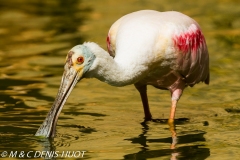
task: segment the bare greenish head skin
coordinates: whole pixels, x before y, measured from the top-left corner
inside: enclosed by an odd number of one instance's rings
[[[53,137],[55,136],[57,121],[63,107],[67,99],[75,85],[83,78],[84,78],[84,74],[89,70],[95,59],[95,55],[89,50],[89,48],[83,45],[78,45],[74,47],[68,52],[66,59],[66,62],[64,68],[64,72],[62,78],[62,79],[59,90],[52,107],[49,112],[46,118],[36,133],[35,136],[49,137]]]
[[[89,48],[83,45],[78,45],[74,47],[69,51],[69,54],[72,54],[67,56],[67,62],[70,57],[72,61],[72,64],[71,64],[74,68],[80,72],[81,68],[83,73],[83,74],[87,72],[91,66],[94,60],[95,60],[95,55],[88,49]],[[83,58],[81,62],[81,57]]]

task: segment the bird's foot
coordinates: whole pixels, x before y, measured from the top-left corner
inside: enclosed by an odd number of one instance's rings
[[[152,121],[152,117],[150,116],[148,117],[144,117],[144,122],[151,121]]]

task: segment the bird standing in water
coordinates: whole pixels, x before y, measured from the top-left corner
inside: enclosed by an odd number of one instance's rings
[[[124,86],[134,84],[140,94],[145,114],[145,120],[151,120],[152,116],[149,107],[147,93],[147,85],[151,85],[159,89],[170,90],[172,102],[169,121],[174,121],[175,112],[178,100],[181,96],[184,89],[188,86],[193,86],[202,81],[209,85],[209,57],[207,47],[204,36],[197,22],[185,15],[181,13],[173,11],[165,12],[161,12],[150,10],[143,10],[128,14],[122,17],[113,24],[110,29],[107,38],[107,44],[108,52],[101,48],[96,43],[90,42],[75,46],[68,52],[61,84],[55,101],[45,120],[38,130],[36,136],[54,137],[57,123],[58,117],[69,95],[76,84],[83,78],[96,78],[113,86]]]

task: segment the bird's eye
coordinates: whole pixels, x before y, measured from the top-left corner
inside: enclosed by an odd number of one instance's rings
[[[84,61],[84,57],[81,56],[77,58],[77,62],[78,64],[82,64]]]

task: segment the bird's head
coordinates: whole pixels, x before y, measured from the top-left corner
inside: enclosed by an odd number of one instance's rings
[[[61,84],[57,95],[53,105],[45,120],[38,130],[36,134],[38,136],[50,137],[54,137],[57,123],[58,117],[66,101],[72,90],[79,80],[80,81],[83,77],[84,79],[84,74],[89,70],[95,59],[95,55],[89,50],[89,48],[83,45],[78,45],[74,47],[68,52],[66,59],[66,62],[64,68],[64,72],[62,78]]]
[[[95,59],[95,55],[89,50],[89,48],[83,45],[77,45],[70,50],[67,55],[65,64],[64,68],[64,72],[62,78],[61,84],[58,92],[58,97],[57,95],[56,100],[58,99],[64,101],[66,100],[71,91],[77,83],[78,82],[83,78],[84,78],[85,73],[88,72],[93,63]],[[67,94],[63,97],[59,96],[60,95],[64,94],[63,93]]]
[[[95,59],[95,55],[89,50],[89,48],[83,45],[78,45],[74,47],[68,52],[66,59],[65,68],[64,66],[65,71],[64,72],[63,77],[65,77],[68,75],[70,75],[75,76],[74,80],[78,81],[82,78],[84,78],[84,74],[89,70]],[[70,78],[69,80],[71,80]]]

